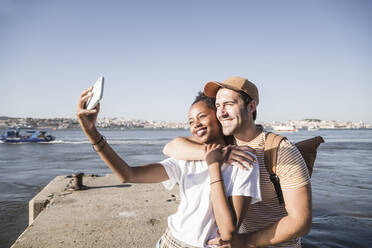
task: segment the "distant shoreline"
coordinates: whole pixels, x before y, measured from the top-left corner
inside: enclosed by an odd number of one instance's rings
[[[166,128],[136,127],[127,128],[113,127],[99,127],[99,129],[110,130],[147,130],[151,131],[156,130],[189,130],[189,128]],[[20,127],[20,129],[37,130],[45,130],[60,131],[77,130],[82,129],[79,127],[57,128],[51,127],[34,127],[36,128],[28,127]],[[319,130],[324,131],[351,130],[372,130],[372,128],[368,127],[370,128],[320,128]],[[294,133],[290,131],[284,131],[282,132],[273,130],[272,128],[265,128],[265,130],[268,130],[273,131],[279,133]],[[1,127],[0,125],[0,130],[4,130],[13,129],[16,127]],[[299,128],[298,131],[302,131],[315,132],[313,131],[309,131],[305,128]]]
[[[372,123],[365,123],[362,121],[355,122],[351,121],[333,120],[307,119],[297,121],[291,120],[281,122],[277,121],[263,122],[257,122],[257,124],[263,125],[265,129],[272,129],[277,126],[294,127],[299,130],[306,129],[318,129],[322,130],[339,129],[372,129]],[[75,118],[21,118],[0,116],[0,128],[3,129],[19,127],[20,128],[43,129],[55,129],[80,128],[79,121]],[[187,122],[177,121],[164,121],[142,120],[132,120],[121,118],[99,118],[97,121],[97,128],[125,129],[189,129],[189,126]]]

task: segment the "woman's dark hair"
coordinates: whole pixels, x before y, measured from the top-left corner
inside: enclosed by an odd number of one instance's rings
[[[243,100],[246,106],[252,101],[252,98],[246,93],[242,91],[237,92],[239,93]],[[253,120],[256,120],[257,115],[257,111],[255,110],[253,113]]]
[[[205,95],[202,91],[199,91],[198,94],[195,99],[193,103],[191,104],[193,105],[198,102],[203,101],[209,108],[214,110],[216,109],[215,104],[215,98],[209,97]]]

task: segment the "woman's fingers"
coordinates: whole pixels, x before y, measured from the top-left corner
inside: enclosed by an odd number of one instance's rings
[[[93,86],[90,86],[90,87],[83,91],[80,96],[79,99],[79,107],[84,108],[84,105],[87,99],[93,95],[92,88],[93,90]]]
[[[98,112],[97,109],[88,110],[84,109],[80,109],[82,110],[78,110],[76,114],[78,117],[81,117],[85,115],[96,114]]]
[[[93,87],[89,87],[88,89],[84,90],[81,94],[79,99],[78,106],[76,113],[76,115],[80,118],[87,115],[96,114],[99,112],[100,106],[98,103],[95,109],[89,110],[85,109],[85,105],[86,101],[94,94],[91,91]]]
[[[88,92],[88,94],[84,96],[81,97],[79,103],[79,107],[83,109],[85,109],[85,105],[86,101],[94,94],[92,92]]]
[[[221,145],[219,144],[205,144],[205,152],[209,152],[215,150],[217,150],[221,148]]]
[[[88,88],[81,93],[80,98],[84,97],[84,96],[90,92],[93,88],[93,86],[92,86]]]
[[[93,87],[92,86],[88,88],[82,92],[79,98],[79,101],[78,108],[84,108],[84,105],[87,99],[92,96],[93,93],[91,91]]]

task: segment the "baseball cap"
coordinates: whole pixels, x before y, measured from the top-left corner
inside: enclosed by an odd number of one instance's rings
[[[259,97],[258,90],[255,84],[254,84],[247,79],[235,76],[227,79],[221,83],[216,81],[207,82],[204,88],[204,92],[206,96],[212,97],[216,97],[217,92],[221,87],[223,88],[227,88],[236,91],[242,91],[249,95],[254,101],[255,99],[258,105],[259,101]]]

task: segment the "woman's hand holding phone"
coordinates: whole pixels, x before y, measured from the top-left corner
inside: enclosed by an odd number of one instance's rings
[[[100,105],[99,103],[102,98],[103,94],[104,81],[104,77],[100,76],[93,86],[90,87],[81,93],[78,104],[76,114],[80,124],[84,132],[91,140],[91,141],[95,141],[96,135],[97,137],[98,132],[96,128],[96,122],[98,114],[100,109]]]
[[[76,115],[84,133],[90,138],[92,138],[95,142],[94,138],[96,137],[89,137],[97,133],[98,133],[96,129],[96,122],[97,118],[100,108],[100,104],[98,103],[94,109],[89,110],[85,108],[87,100],[91,98],[93,93],[92,92],[93,86],[87,89],[81,93],[78,103],[76,114]]]

